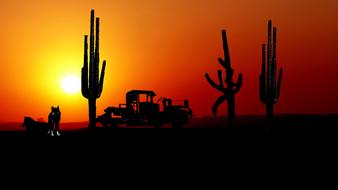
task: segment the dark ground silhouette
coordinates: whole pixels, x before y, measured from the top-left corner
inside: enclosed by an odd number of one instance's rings
[[[201,146],[213,144],[220,147],[225,141],[237,138],[246,141],[249,139],[254,139],[260,141],[270,139],[280,139],[284,140],[290,138],[306,138],[321,135],[336,135],[338,131],[338,114],[324,115],[298,115],[286,114],[284,115],[276,115],[273,122],[266,126],[266,116],[238,116],[238,118],[231,127],[227,126],[227,118],[224,116],[195,118],[187,125],[180,129],[173,129],[170,124],[163,126],[163,129],[158,129],[151,126],[123,126],[116,128],[99,128],[92,130],[87,128],[85,123],[81,123],[61,124],[61,129],[62,135],[59,137],[38,137],[29,135],[26,131],[22,130],[13,131],[9,130],[0,132],[0,145],[37,145],[45,146],[49,144],[54,145],[108,145],[117,146],[127,144],[156,146],[162,144],[171,145],[188,144]],[[78,128],[76,129],[65,129],[65,126]],[[9,125],[8,123],[1,125]],[[18,122],[17,125],[22,125]],[[265,130],[268,126],[268,131]],[[12,126],[16,125],[11,123]]]
[[[337,163],[336,153],[338,142],[338,115],[275,115],[275,122],[266,133],[265,126],[266,116],[238,116],[232,129],[223,125],[228,122],[225,116],[214,117],[194,118],[189,125],[177,130],[168,125],[160,129],[151,127],[129,128],[124,127],[118,128],[98,128],[90,131],[86,123],[61,124],[61,137],[35,138],[28,135],[24,130],[18,131],[0,131],[1,164],[16,172],[13,179],[17,179],[18,173],[23,167],[32,176],[31,172],[36,171],[38,166],[53,174],[58,169],[62,176],[72,174],[68,179],[73,179],[72,173],[68,171],[78,172],[92,179],[92,175],[100,178],[107,177],[109,182],[114,178],[112,173],[120,175],[128,180],[133,173],[138,170],[137,176],[151,176],[151,184],[154,180],[152,176],[163,177],[162,173],[167,174],[168,184],[179,179],[185,181],[193,173],[201,178],[194,177],[191,183],[196,184],[196,179],[204,180],[211,175],[213,180],[219,180],[223,184],[225,179],[230,179],[222,175],[225,172],[242,182],[244,175],[250,179],[254,176],[259,177],[265,184],[270,178],[262,177],[262,173],[276,180],[272,172],[282,174],[281,181],[285,183],[285,176],[290,176],[294,169],[305,171],[312,171],[316,167],[322,167],[325,163],[330,169],[332,163]],[[66,125],[76,127],[82,126],[83,129],[65,130]],[[146,174],[150,166],[157,169],[150,174]],[[117,172],[119,166],[124,173]],[[94,172],[88,172],[89,169],[95,169]],[[79,183],[83,184],[82,177]],[[295,175],[297,181],[299,176]]]

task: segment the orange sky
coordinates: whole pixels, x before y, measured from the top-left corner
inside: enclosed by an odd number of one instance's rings
[[[211,105],[219,95],[204,79],[204,73],[208,72],[215,80],[218,67],[217,58],[222,55],[221,29],[227,29],[231,57],[236,76],[241,71],[244,76],[243,86],[236,99],[237,114],[264,114],[264,107],[258,99],[258,79],[261,61],[261,44],[267,40],[267,21],[270,17],[278,28],[277,61],[278,69],[281,65],[285,70],[283,78],[280,101],[275,108],[278,113],[338,113],[338,91],[337,86],[338,56],[338,0],[299,0],[295,1],[279,0],[270,1],[266,0],[144,0],[140,1],[130,0],[1,0],[0,13],[1,28],[0,33],[0,106],[0,122],[9,121],[22,121],[24,114],[36,118],[43,117],[46,121],[51,105],[61,105],[62,121],[80,121],[87,120],[87,101],[80,94],[68,95],[61,90],[60,83],[63,77],[70,74],[80,76],[83,62],[83,35],[89,33],[89,17],[91,8],[95,8],[96,13],[101,19],[101,58],[107,60],[106,75],[102,97],[97,101],[99,115],[106,106],[125,102],[125,93],[132,89],[152,89],[159,95],[179,99],[188,98],[195,113],[199,115],[211,115]],[[225,114],[227,109],[223,106],[219,112]]]

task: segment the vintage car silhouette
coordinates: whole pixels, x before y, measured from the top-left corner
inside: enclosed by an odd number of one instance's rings
[[[177,128],[183,125],[187,124],[193,115],[192,110],[189,106],[189,101],[185,99],[183,105],[173,105],[172,99],[161,97],[157,102],[159,103],[154,103],[154,98],[156,95],[153,91],[141,90],[133,90],[126,93],[126,104],[121,104],[117,107],[107,107],[104,111],[106,112],[102,115],[97,117],[97,122],[101,124],[106,127],[115,127],[120,124],[135,125],[150,125],[156,127],[160,127],[166,123],[171,123],[173,127]]]

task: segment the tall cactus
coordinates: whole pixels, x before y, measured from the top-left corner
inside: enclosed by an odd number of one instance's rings
[[[85,35],[84,42],[84,64],[82,70],[81,85],[82,95],[88,100],[89,108],[89,128],[95,128],[96,124],[95,119],[96,121],[96,99],[100,97],[103,89],[103,84],[105,72],[106,61],[103,61],[102,69],[100,79],[99,81],[99,64],[100,60],[99,55],[99,22],[100,24],[99,18],[96,18],[96,40],[94,43],[94,10],[91,11],[90,26],[90,39],[89,70],[88,74],[88,37],[89,36]],[[95,47],[93,46],[95,42]],[[88,79],[89,76],[89,81]]]
[[[280,69],[278,80],[276,82],[276,39],[277,31],[276,27],[272,27],[272,22],[273,21],[269,20],[268,25],[268,42],[267,57],[266,54],[266,44],[262,44],[262,65],[260,79],[260,99],[262,103],[266,105],[266,112],[268,121],[273,119],[273,107],[277,102],[280,94],[280,90],[282,77],[282,69]]]
[[[224,53],[224,59],[220,58],[218,60],[219,63],[224,67],[226,75],[225,81],[226,85],[226,87],[224,86],[222,70],[218,70],[218,76],[219,84],[216,84],[210,77],[208,73],[204,74],[206,79],[212,87],[213,87],[224,94],[218,98],[214,104],[212,108],[212,111],[213,115],[217,115],[217,110],[220,105],[225,101],[228,101],[228,120],[231,124],[235,119],[235,95],[240,89],[242,85],[242,73],[239,74],[237,83],[233,83],[233,77],[234,71],[231,67],[229,51],[227,40],[226,31],[222,30],[223,47]]]

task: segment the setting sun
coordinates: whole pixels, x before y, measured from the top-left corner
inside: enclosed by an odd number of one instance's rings
[[[64,92],[68,94],[74,94],[80,91],[81,86],[81,82],[79,78],[75,76],[69,75],[71,76],[68,76],[64,77],[61,83],[61,86]]]
[[[277,28],[277,68],[284,68],[280,98],[276,107],[275,113],[325,114],[338,112],[338,92],[337,87],[338,53],[338,0],[317,1],[301,0],[297,1],[285,0],[270,1],[266,0],[247,1],[213,0],[208,1],[202,0],[189,1],[173,0],[147,0],[143,1],[127,0],[121,1],[95,0],[1,0],[0,13],[1,28],[0,33],[0,80],[1,84],[0,97],[0,122],[22,122],[24,115],[47,120],[51,105],[60,106],[62,113],[62,122],[88,121],[89,103],[81,91],[81,78],[84,61],[84,37],[88,34],[88,62],[90,62],[90,10],[95,9],[96,17],[100,17],[99,32],[99,75],[102,70],[103,60],[107,61],[102,92],[96,103],[97,116],[103,114],[107,107],[126,103],[126,92],[133,90],[150,90],[155,92],[158,98],[162,96],[176,100],[188,99],[196,117],[211,116],[212,106],[220,95],[218,91],[211,87],[205,77],[205,73],[209,73],[210,77],[218,82],[218,70],[225,72],[217,60],[224,55],[222,44],[222,29],[226,30],[232,66],[234,70],[234,81],[237,81],[239,73],[243,73],[243,85],[237,97],[235,106],[237,115],[265,114],[266,108],[259,99],[259,88],[262,59],[262,44],[268,41],[267,23],[270,18]],[[227,103],[221,105],[219,114],[227,115]]]

